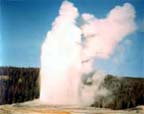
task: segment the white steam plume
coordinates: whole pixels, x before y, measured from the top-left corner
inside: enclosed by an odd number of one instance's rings
[[[87,62],[84,62],[82,66],[84,71],[82,72],[84,73],[88,73],[93,71],[94,69],[93,67],[94,59],[99,58],[108,59],[113,52],[116,46],[124,37],[133,32],[136,30],[136,26],[134,21],[135,15],[135,11],[132,5],[128,3],[125,3],[123,7],[117,6],[111,10],[107,17],[103,19],[99,19],[94,16],[94,15],[86,13],[82,15],[83,21],[84,19],[85,24],[82,25],[81,28],[83,36],[85,39],[83,42],[82,59],[83,61],[88,60]],[[105,96],[109,94],[110,92],[104,88],[100,88],[99,90],[99,86],[103,84],[104,78],[105,75],[102,73],[97,73],[93,76],[92,80],[94,78],[96,79],[94,83],[94,79],[92,82],[93,82],[91,87],[84,85],[84,89],[82,89],[82,96],[83,102],[87,104],[91,104],[95,102],[100,95],[103,96]]]
[[[76,24],[76,17],[80,16],[76,7],[71,3],[67,1],[64,1],[61,6],[59,12],[59,16],[57,17],[52,25],[52,29],[48,32],[45,40],[42,46],[41,63],[40,78],[41,76],[40,100],[45,103],[50,104],[57,105],[55,104],[64,105],[78,105],[87,104],[89,105],[94,102],[97,96],[103,95],[107,95],[107,90],[104,88],[99,89],[104,80],[105,74],[97,72],[92,77],[86,78],[91,80],[92,84],[91,86],[85,85],[82,81],[83,75],[94,71],[93,64],[96,58],[100,58],[107,59],[113,52],[116,46],[124,37],[133,32],[136,28],[134,20],[135,16],[135,12],[133,7],[128,3],[124,4],[124,6],[118,6],[111,10],[107,17],[104,19],[97,19],[94,15],[86,13],[81,15],[85,23],[79,27]]]
[[[124,37],[131,33],[135,31],[136,27],[134,20],[135,16],[135,11],[132,5],[128,3],[125,3],[124,6],[117,6],[113,9],[110,12],[107,16],[107,17],[103,19],[99,19],[94,16],[94,15],[86,13],[82,15],[83,19],[84,19],[85,23],[81,28],[85,38],[85,47],[84,54],[85,54],[84,58],[98,57],[101,58],[107,58],[112,54],[115,47]]]
[[[79,14],[78,13],[77,9],[74,7],[72,3],[65,1],[64,1],[60,9],[59,14],[59,15],[54,22],[52,28],[52,30],[48,32],[46,39],[44,42],[42,46],[41,65],[41,69],[40,73],[41,77],[40,100],[48,104],[62,104],[66,105],[71,104],[77,104],[79,98],[78,97],[78,92],[77,92],[80,82],[80,76],[81,58],[80,53],[81,49],[80,45],[78,45],[81,41],[81,31],[75,24],[75,20]]]

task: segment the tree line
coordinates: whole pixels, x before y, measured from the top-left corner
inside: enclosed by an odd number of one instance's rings
[[[39,69],[37,68],[26,68],[8,67],[1,67],[0,70],[0,100],[0,104],[8,104],[20,102],[31,100],[35,98],[38,98],[39,94],[38,78],[39,74]]]
[[[32,100],[39,97],[39,68],[27,68],[9,67],[0,67],[0,105],[5,104],[9,104],[22,102],[30,100]],[[109,92],[111,94],[109,94],[105,96],[101,96],[90,106],[106,108],[118,109],[122,109],[134,107],[138,105],[144,105],[144,78],[129,78],[131,77],[118,78],[117,76],[107,75],[102,86],[106,88]],[[94,74],[89,74],[92,75]]]
[[[108,75],[105,79],[103,86],[110,92],[107,96],[104,97],[102,96],[91,106],[107,108],[118,109],[122,109],[131,108],[140,105],[144,105],[144,78],[133,78],[127,77],[121,78],[114,76]]]

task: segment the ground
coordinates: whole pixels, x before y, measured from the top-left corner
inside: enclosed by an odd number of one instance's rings
[[[45,105],[40,103],[39,100],[35,100],[31,101],[23,103],[8,105],[1,105],[0,108],[0,114],[144,114],[144,106],[139,106],[134,108],[123,110],[114,110],[102,108],[87,107],[77,106],[51,106]]]

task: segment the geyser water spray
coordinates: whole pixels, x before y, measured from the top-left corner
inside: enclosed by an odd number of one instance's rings
[[[70,3],[65,1],[61,7],[59,13],[59,15],[55,20],[53,24],[52,30],[48,32],[45,42],[44,42],[42,47],[41,64],[41,69],[40,73],[41,77],[41,87],[40,100],[49,104],[62,104],[66,105],[71,104],[78,104],[79,97],[79,93],[78,93],[81,75],[81,70],[80,72],[81,66],[81,46],[79,45],[81,42],[81,31],[75,24],[75,20],[78,16],[78,12],[76,8]]]

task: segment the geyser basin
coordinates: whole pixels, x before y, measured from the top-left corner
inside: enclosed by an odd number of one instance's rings
[[[125,110],[114,110],[102,108],[89,107],[85,107],[69,106],[46,106],[41,104],[36,100],[34,101],[18,104],[8,105],[4,105],[0,106],[0,113],[3,114],[29,114],[27,113],[32,114],[143,114],[144,112],[144,106],[139,106],[133,109]]]
[[[92,86],[86,86],[82,81],[83,74],[87,74],[94,71],[95,69],[93,66],[93,64],[97,58],[101,58],[106,59],[112,54],[114,49],[119,42],[126,36],[134,31],[136,27],[135,26],[134,17],[135,19],[135,13],[134,9],[131,5],[127,3],[122,6],[118,6],[111,10],[107,17],[104,19],[97,19],[94,15],[86,13],[79,15],[78,10],[73,4],[67,1],[64,1],[61,6],[59,12],[59,16],[57,17],[52,25],[52,29],[48,32],[45,40],[42,46],[40,78],[41,78],[40,93],[40,101],[47,104],[60,105],[88,105],[92,104],[99,95],[107,95],[107,90],[103,88],[99,88],[103,81],[105,75],[99,72],[93,75],[93,77],[87,78],[93,83]],[[81,25],[77,23],[77,18],[81,18],[82,22]]]

